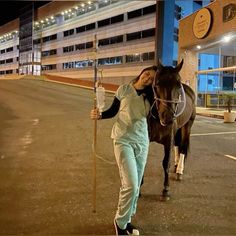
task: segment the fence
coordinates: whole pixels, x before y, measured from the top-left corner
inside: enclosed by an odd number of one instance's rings
[[[198,71],[196,72],[197,92],[197,106],[203,107],[216,108],[225,108],[225,94],[230,94],[232,98],[232,106],[236,108],[236,66],[231,67],[219,68],[215,69]]]

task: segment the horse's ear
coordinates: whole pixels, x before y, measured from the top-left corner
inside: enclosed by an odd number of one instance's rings
[[[161,58],[157,58],[157,67],[159,71],[164,67],[160,59]]]
[[[176,66],[175,70],[178,74],[182,68],[184,60],[182,59],[180,63]]]

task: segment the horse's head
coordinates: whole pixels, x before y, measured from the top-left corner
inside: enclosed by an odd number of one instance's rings
[[[183,111],[185,106],[186,101],[185,94],[183,87],[181,83],[181,78],[179,74],[183,64],[183,60],[175,67],[167,66],[163,66],[159,61],[158,65],[158,69],[152,85],[153,90],[154,94],[155,103],[161,125],[165,126],[173,123],[176,117],[180,115]]]

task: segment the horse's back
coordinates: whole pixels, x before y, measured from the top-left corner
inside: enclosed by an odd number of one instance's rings
[[[195,119],[196,113],[195,98],[195,94],[193,90],[188,85],[184,84],[183,85],[184,89],[186,98],[186,103],[185,108],[182,114],[178,117],[177,118],[177,122],[178,128],[180,128],[184,126],[185,124],[191,120],[193,121]]]

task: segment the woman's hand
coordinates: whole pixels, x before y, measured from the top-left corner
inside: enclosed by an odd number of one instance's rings
[[[90,118],[94,120],[95,120],[98,119],[96,120],[101,119],[101,115],[98,109],[96,108],[94,109],[92,109],[90,113]]]

